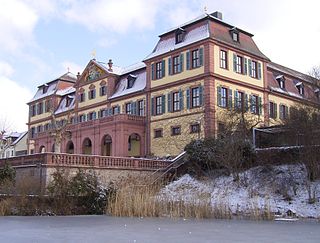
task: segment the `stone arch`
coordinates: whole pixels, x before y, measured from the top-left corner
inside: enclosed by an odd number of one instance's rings
[[[74,154],[74,144],[71,140],[69,141],[68,142],[66,146],[66,153],[70,154]]]
[[[46,148],[43,144],[41,147],[40,145],[39,152],[40,153],[45,153],[46,152]]]
[[[112,137],[108,134],[104,136],[103,137],[101,143],[101,155],[104,156],[111,156],[112,154]]]
[[[128,156],[136,157],[140,157],[141,155],[141,137],[140,135],[136,133],[132,133],[128,138]]]
[[[91,139],[87,137],[87,138],[84,139],[82,145],[82,154],[91,155],[92,153],[92,143]]]

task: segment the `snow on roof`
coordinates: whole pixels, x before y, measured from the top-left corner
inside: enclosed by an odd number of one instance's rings
[[[96,61],[95,59],[91,60],[107,72],[109,73],[113,73],[119,75],[121,75],[122,71],[122,68],[118,66],[114,65],[112,65],[112,71],[109,70],[109,68],[108,64],[100,61]]]
[[[55,114],[60,114],[60,113],[74,109],[75,105],[75,95],[68,95],[62,98],[64,99],[61,100],[57,109],[55,112]],[[69,106],[65,106],[67,105],[67,99],[72,99],[70,104]]]
[[[153,52],[144,59],[145,60],[149,59],[174,50],[188,45],[207,38],[210,36],[208,23],[205,23],[205,24],[194,29],[186,33],[185,37],[183,42],[179,43],[176,44],[175,36],[168,39],[162,40],[159,41],[156,46]]]
[[[141,62],[137,62],[139,63],[136,63],[127,67],[126,67],[122,69],[122,73],[121,73],[122,75],[125,74],[132,72],[136,70],[141,69],[146,67],[145,63]]]
[[[298,94],[288,91],[286,91],[280,88],[276,87],[270,87],[271,90],[274,91],[285,94],[287,94],[287,95],[299,98],[304,98],[299,94]]]
[[[132,87],[133,88],[127,88],[128,82],[127,76],[121,78],[117,86],[117,88],[115,92],[110,98],[110,99],[133,93],[139,91],[143,90],[146,86],[146,71],[145,71],[138,73],[134,74],[136,77],[136,79]]]
[[[18,133],[16,134],[19,134],[18,138],[10,145],[13,146],[15,145],[27,134],[27,130],[26,132]]]
[[[76,91],[76,90],[75,88],[71,86],[72,87],[65,88],[67,89],[59,90],[55,93],[60,96],[64,96],[64,95],[72,93]]]
[[[35,95],[29,102],[32,102],[39,99],[52,95],[56,90],[57,85],[57,81],[53,82],[52,82],[48,84],[49,86],[48,85],[47,90],[44,94],[43,91],[43,87],[39,87],[38,90]]]

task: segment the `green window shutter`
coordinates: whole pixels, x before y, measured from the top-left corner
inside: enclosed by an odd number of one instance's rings
[[[162,114],[165,113],[165,95],[162,95]]]
[[[187,105],[187,109],[190,109],[190,89],[187,89],[186,91]]]
[[[219,85],[217,88],[217,100],[218,106],[221,106],[221,88]]]
[[[227,103],[229,108],[232,108],[232,90],[230,89],[228,89],[228,99]]]
[[[245,103],[244,101],[245,105],[245,111],[248,111],[249,109],[248,95],[249,94],[245,94],[244,98],[245,96]]]
[[[258,112],[260,116],[262,113],[262,107],[263,109],[262,104],[262,97],[258,97]]]
[[[252,103],[253,105],[253,96],[251,95],[249,96],[250,108],[250,112],[253,113],[254,112],[253,107]]]
[[[117,105],[117,114],[120,114],[121,110],[120,112],[120,105]]]
[[[184,55],[182,52],[180,55],[180,72],[183,72],[184,66]]]
[[[285,106],[285,118],[288,118],[289,112],[288,106]]]
[[[199,61],[201,67],[203,64],[203,48],[200,48],[199,51]]]
[[[162,77],[165,77],[165,60],[162,60]]]
[[[179,91],[179,98],[180,106],[180,110],[183,110],[184,109],[184,105],[183,92],[180,88]]]
[[[283,119],[283,109],[282,111],[281,106],[279,103],[279,118],[282,119]]]
[[[173,58],[169,57],[168,62],[168,69],[169,75],[172,75],[172,59]]]
[[[203,104],[203,86],[200,86],[199,89],[199,101],[201,107]]]
[[[258,69],[257,76],[258,74],[258,79],[261,79],[261,63],[260,62],[256,62],[258,63]]]
[[[233,57],[233,71],[236,72],[237,68],[237,56],[234,52]]]
[[[167,104],[168,102],[167,106],[168,112],[172,112],[172,92],[171,92],[167,94]]]
[[[190,70],[190,51],[187,51],[186,54],[186,69],[189,70]]]
[[[278,104],[274,103],[274,119],[277,119],[278,115],[277,109],[277,105]]]
[[[138,114],[137,113],[137,102],[132,102],[131,105],[132,111],[130,112],[134,115]]]
[[[251,76],[252,76],[251,73],[252,66],[252,62],[251,59],[248,59],[248,75]]]
[[[155,79],[155,75],[153,74],[155,74],[154,69],[154,64],[151,64],[151,79],[154,80]]]
[[[155,108],[154,97],[152,97],[151,100],[151,115],[154,116],[155,114]]]
[[[248,72],[248,59],[246,58],[244,58],[244,72],[243,72],[246,76]]]
[[[239,108],[238,103],[238,92],[236,89],[234,92],[234,108]]]

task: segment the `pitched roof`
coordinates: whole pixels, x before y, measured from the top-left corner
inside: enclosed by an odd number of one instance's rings
[[[269,62],[271,63],[267,63],[267,67],[274,70],[279,72],[282,73],[286,74],[293,77],[293,78],[297,78],[301,80],[305,81],[309,83],[314,84],[317,79],[316,79],[311,76],[297,71],[281,65],[273,62]]]
[[[116,87],[116,91],[114,93],[109,99],[111,99],[119,97],[124,95],[131,94],[136,92],[141,91],[146,87],[146,69],[142,70],[139,70],[135,72],[130,73],[129,75],[125,75],[121,77]],[[129,76],[134,78],[135,80],[133,86],[130,88],[128,88],[128,78]]]
[[[12,146],[16,145],[28,132],[27,131],[25,132],[19,133],[19,134],[18,138],[10,145]]]

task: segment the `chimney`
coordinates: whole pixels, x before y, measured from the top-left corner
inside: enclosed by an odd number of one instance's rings
[[[212,15],[212,16],[218,19],[222,20],[222,13],[218,11],[216,11],[210,15]]]
[[[109,59],[108,65],[109,67],[108,71],[112,71],[110,72],[114,71],[112,70],[112,66],[113,64],[112,59]]]
[[[80,72],[78,72],[77,75],[77,80],[79,80],[81,75],[80,76]]]

